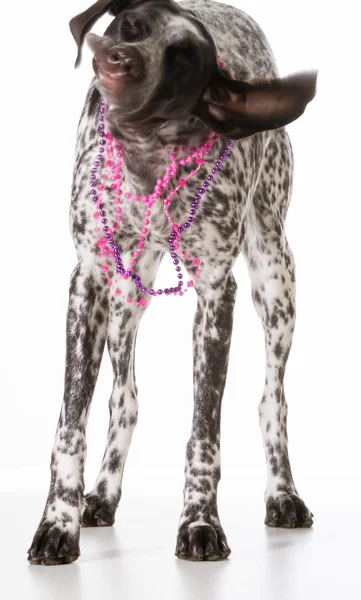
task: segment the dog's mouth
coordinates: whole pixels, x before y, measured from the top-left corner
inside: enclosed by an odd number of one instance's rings
[[[118,72],[113,70],[101,68],[95,59],[93,59],[93,67],[98,83],[98,87],[102,90],[118,94],[120,94],[125,91],[129,83],[130,79],[128,73],[124,72]]]

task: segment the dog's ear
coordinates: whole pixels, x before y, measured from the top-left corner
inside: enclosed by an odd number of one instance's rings
[[[241,81],[228,78],[218,69],[206,89],[195,113],[214,131],[234,139],[244,138],[259,132],[280,128],[292,122],[302,115],[308,103],[314,98],[316,91],[317,72],[300,73],[283,78],[262,79],[246,81]]]
[[[90,30],[98,19],[105,14],[108,10],[115,16],[122,10],[132,3],[133,0],[99,0],[83,12],[72,19],[69,24],[71,32],[78,46],[78,52],[75,67],[79,65],[81,58],[81,50],[85,36]]]

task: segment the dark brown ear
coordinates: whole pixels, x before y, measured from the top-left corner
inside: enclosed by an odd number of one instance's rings
[[[85,35],[87,34],[95,23],[108,9],[111,3],[111,0],[98,0],[98,1],[82,13],[76,16],[70,21],[69,26],[72,34],[77,44],[78,52],[75,64],[76,68],[79,64],[81,59],[81,51]]]
[[[239,81],[226,78],[222,73],[218,71],[214,81],[208,86],[196,111],[197,115],[214,131],[234,139],[244,138],[259,132],[280,128],[292,122],[302,115],[307,105],[315,97],[316,89],[317,72],[295,74],[285,78],[262,79],[247,81]]]

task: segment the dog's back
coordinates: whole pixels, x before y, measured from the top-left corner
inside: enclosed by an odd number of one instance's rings
[[[188,9],[208,27],[216,43],[217,49],[221,59],[231,71],[233,77],[237,79],[249,79],[261,77],[271,77],[277,75],[277,69],[272,51],[263,31],[253,19],[238,8],[210,0],[186,0],[178,3],[183,7]]]

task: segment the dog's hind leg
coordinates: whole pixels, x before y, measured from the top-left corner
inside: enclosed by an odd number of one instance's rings
[[[248,214],[246,233],[243,249],[251,278],[253,302],[264,328],[266,355],[266,378],[264,392],[259,408],[260,423],[267,462],[266,517],[265,524],[274,527],[308,527],[312,525],[312,515],[298,494],[293,480],[288,453],[287,422],[287,407],[284,391],[284,377],[286,365],[291,346],[295,323],[295,272],[293,256],[288,244],[284,230],[284,223],[290,194],[292,158],[288,139],[281,130],[277,133],[278,143],[271,143],[267,150],[263,171]]]
[[[53,565],[67,563],[76,560],[80,553],[79,548],[80,517],[84,484],[83,475],[86,450],[85,431],[89,409],[98,373],[106,337],[108,318],[108,291],[105,284],[97,282],[92,271],[92,267],[79,264],[73,273],[71,279],[67,320],[67,343],[64,399],[58,424],[51,460],[51,481],[49,493],[43,515],[29,550],[29,561],[33,564]]]
[[[198,304],[194,322],[193,338],[194,354],[194,409],[191,436],[187,446],[185,474],[184,505],[179,525],[176,552],[178,558],[195,561],[224,559],[231,553],[220,522],[217,506],[217,488],[220,477],[220,427],[221,405],[226,379],[233,321],[233,312],[237,287],[233,276],[230,271],[219,277],[211,279],[210,273],[204,284],[197,283]]]
[[[115,514],[121,495],[122,477],[125,463],[132,436],[137,420],[138,407],[137,394],[134,371],[134,356],[137,328],[146,306],[139,306],[126,302],[124,298],[114,297],[110,299],[108,335],[108,348],[113,368],[114,377],[112,394],[109,402],[110,420],[106,448],[99,475],[92,491],[85,496],[85,504],[82,519],[83,526],[108,526],[114,523]],[[137,270],[141,276],[143,284],[149,289],[151,288],[163,253],[148,250],[143,252],[137,264]],[[128,292],[125,286],[129,285],[129,292],[133,292],[134,286],[132,282],[122,282],[122,296]]]

